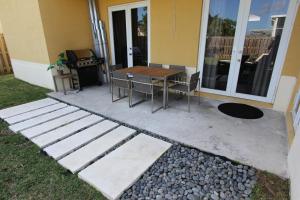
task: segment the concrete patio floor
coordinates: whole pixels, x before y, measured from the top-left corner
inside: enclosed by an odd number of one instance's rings
[[[217,155],[223,156],[247,165],[276,174],[282,177],[288,177],[286,163],[288,151],[287,134],[284,114],[273,110],[263,109],[264,117],[256,120],[248,120],[233,118],[218,111],[217,107],[222,101],[201,98],[200,105],[195,97],[191,99],[191,113],[187,112],[186,98],[178,100],[171,96],[169,100],[169,108],[166,110],[160,110],[153,114],[150,112],[151,106],[150,101],[142,103],[132,108],[128,107],[128,98],[112,103],[111,96],[108,87],[104,86],[100,87],[95,86],[86,88],[78,93],[70,92],[66,95],[61,92],[57,92],[49,93],[49,96],[62,101],[99,114],[128,124],[168,138],[189,146]],[[158,101],[155,105],[158,106]],[[157,98],[161,99],[161,96]]]

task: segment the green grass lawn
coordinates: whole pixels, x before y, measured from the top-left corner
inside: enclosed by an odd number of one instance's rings
[[[56,161],[40,153],[39,148],[35,145],[20,135],[15,134],[9,131],[5,122],[0,120],[0,199],[41,199],[45,200],[62,199],[105,199],[102,195],[93,188],[72,174],[63,169]],[[15,79],[12,75],[0,76],[0,109],[32,101],[44,98],[49,90],[31,85]],[[253,192],[252,197],[253,200],[289,200],[289,185],[287,180],[283,180],[276,176],[263,172],[258,172],[258,182]]]
[[[20,135],[15,134],[9,131],[6,123],[0,120],[0,199],[44,199],[42,200],[51,199],[104,199],[102,195],[93,188],[84,182],[80,180],[77,176],[67,172],[54,160],[40,153],[39,148],[35,145]],[[28,102],[44,98],[49,90],[31,85],[15,79],[12,75],[6,75],[4,76],[0,76],[0,109]]]

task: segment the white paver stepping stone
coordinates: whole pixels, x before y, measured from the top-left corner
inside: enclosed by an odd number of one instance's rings
[[[0,118],[4,119],[10,117],[20,114],[37,109],[47,106],[57,103],[59,102],[55,100],[50,98],[46,98],[41,100],[40,100],[24,104],[1,110],[0,111]]]
[[[114,122],[107,120],[105,120],[86,129],[69,137],[50,146],[49,146],[43,150],[46,152],[52,157],[57,160],[77,149],[83,145],[104,134],[114,128],[118,126],[118,124]],[[45,136],[49,135],[48,132]],[[33,141],[35,142],[35,137]],[[40,137],[36,138],[37,139]]]
[[[53,130],[57,128],[68,124],[72,122],[87,116],[91,114],[85,111],[80,110],[75,112],[58,118],[44,123],[25,130],[21,131],[21,134],[30,139],[31,139],[42,134]]]
[[[10,124],[14,124],[23,121],[39,116],[43,114],[46,114],[57,110],[62,108],[67,107],[67,104],[62,103],[58,103],[56,104],[55,104],[41,108],[31,111],[24,113],[11,117],[5,119],[6,122]]]
[[[42,135],[36,137],[31,140],[40,147],[43,148],[47,146],[65,138],[73,134],[82,129],[90,126],[103,120],[103,118],[99,116],[95,115],[91,115],[61,127]]]
[[[32,127],[43,123],[60,117],[68,114],[79,110],[79,108],[73,106],[70,106],[63,108],[56,111],[39,116],[22,122],[9,126],[9,127],[12,131],[17,132],[22,130],[27,129]]]
[[[78,174],[80,178],[93,186],[109,199],[115,199],[119,198],[121,194],[133,184],[163,153],[171,147],[171,144],[156,138],[144,134],[140,134],[124,144],[85,169]]]
[[[87,166],[90,162],[95,160],[96,159],[104,153],[122,141],[134,134],[136,131],[132,129],[122,126],[121,126],[90,143],[74,152],[69,155],[58,161],[62,166],[68,169],[73,173],[75,173],[80,170]]]

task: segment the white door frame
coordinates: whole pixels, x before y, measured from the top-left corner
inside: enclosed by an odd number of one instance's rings
[[[108,7],[109,27],[110,42],[111,56],[112,65],[116,64],[115,59],[115,52],[114,37],[112,12],[115,11],[119,11],[124,10],[125,12],[126,27],[127,45],[127,51],[128,67],[132,67],[133,65],[132,43],[132,35],[131,14],[131,9],[142,7],[147,7],[147,34],[148,62],[149,64],[151,53],[150,55],[151,49],[151,45],[150,47],[151,41],[151,36],[150,38],[151,33],[150,26],[151,23],[150,18],[150,0],[145,0],[147,1],[140,1],[140,2],[124,4]]]
[[[242,55],[237,56],[238,54],[243,48],[246,30],[248,24],[247,21],[250,11],[251,0],[247,1],[240,0],[240,4],[237,24],[231,62],[226,91],[217,90],[205,88],[202,87],[202,79],[204,63],[204,59],[206,42],[206,37],[208,20],[209,8],[210,0],[204,0],[203,3],[203,10],[200,37],[199,41],[198,62],[197,70],[200,71],[200,84],[201,88],[200,91],[210,93],[247,99],[271,103],[274,103],[275,97],[286,55],[293,27],[299,4],[299,0],[291,0],[288,8],[287,15],[285,22],[285,26],[282,35],[274,66],[273,73],[271,78],[268,92],[267,97],[236,93],[236,89],[240,67],[240,63],[237,61]]]

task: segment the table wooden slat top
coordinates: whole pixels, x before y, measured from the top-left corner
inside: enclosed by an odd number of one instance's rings
[[[117,70],[118,72],[134,74],[138,74],[145,75],[155,78],[164,78],[175,75],[181,73],[181,71],[172,69],[158,68],[149,67],[143,66],[136,66],[134,67],[126,68],[119,70]]]

